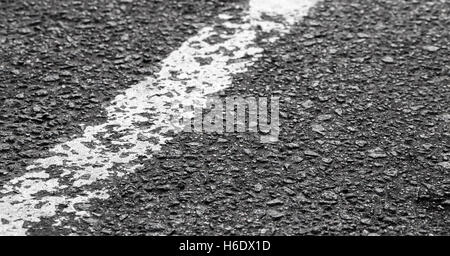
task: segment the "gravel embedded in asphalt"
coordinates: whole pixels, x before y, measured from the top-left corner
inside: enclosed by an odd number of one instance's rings
[[[58,1],[42,0],[36,1],[27,0],[23,1],[2,1],[0,12],[0,184],[14,176],[23,173],[31,160],[46,156],[48,150],[56,144],[82,134],[83,126],[105,122],[106,115],[104,108],[120,91],[157,72],[159,62],[171,52],[179,47],[185,40],[214,19],[218,13],[226,12],[236,1],[215,0],[211,1],[177,0],[151,1],[138,0],[128,1],[117,0],[109,1]]]
[[[51,217],[32,227],[30,234],[172,235],[302,235],[306,234],[323,235],[349,234],[354,235],[408,235],[449,234],[450,90],[449,83],[450,57],[449,30],[450,4],[443,1],[400,1],[329,0],[318,4],[304,21],[299,23],[292,32],[274,44],[265,41],[262,33],[260,43],[265,49],[264,57],[245,73],[234,76],[234,86],[221,95],[256,96],[281,95],[281,140],[275,144],[261,144],[254,134],[237,134],[213,135],[185,133],[178,135],[152,158],[142,159],[144,168],[110,185],[113,192],[110,199],[77,206],[93,212],[91,217],[67,222],[68,229],[53,229]],[[67,83],[68,89],[81,88],[73,110],[68,106],[73,100],[60,94],[62,81],[66,83],[64,74],[50,72],[52,64],[56,67],[62,52],[46,51],[56,55],[42,58],[46,61],[23,75],[18,67],[30,56],[41,57],[40,50],[29,49],[17,58],[16,54],[27,49],[18,42],[11,43],[11,49],[2,48],[2,67],[9,72],[2,75],[2,102],[1,132],[7,133],[0,146],[4,175],[14,172],[18,160],[37,157],[57,138],[79,133],[76,123],[101,122],[100,107],[121,89],[152,72],[134,73],[139,68],[154,67],[158,60],[189,35],[184,28],[170,30],[174,35],[151,33],[146,26],[135,32],[148,34],[128,37],[134,40],[157,40],[164,48],[148,55],[159,57],[152,61],[129,65],[124,56],[116,65],[114,48],[122,56],[143,55],[140,43],[130,48],[106,41],[99,67],[86,70],[75,67],[68,69],[85,82]],[[191,7],[179,6],[172,1],[151,1],[156,5],[174,9],[174,16],[162,17],[171,25],[181,11],[192,8],[199,25],[211,19],[210,15],[200,16],[200,6],[191,1],[181,1]],[[97,58],[88,57],[101,45],[96,42],[84,53],[76,53],[88,68]],[[34,107],[51,108],[43,111],[52,115],[27,119]],[[19,41],[33,38],[27,28],[17,27]],[[226,7],[217,0],[208,5],[211,15]],[[30,84],[48,89],[47,93],[30,94]],[[92,35],[102,34],[103,26],[99,26]],[[24,84],[24,88],[11,88],[11,84]],[[34,129],[43,130],[50,134],[33,133]],[[139,25],[142,21],[132,14],[132,19]],[[49,131],[48,127],[53,120],[57,125]],[[0,33],[0,42],[10,39]],[[88,38],[90,34],[83,31],[80,36]],[[128,31],[127,25],[115,25]],[[148,51],[155,51],[155,46],[149,46]],[[119,2],[110,10],[118,10]],[[174,46],[165,46],[174,39]],[[75,110],[86,103],[88,107]],[[187,27],[193,24],[187,19]],[[77,76],[71,74],[68,81]],[[52,100],[57,102],[52,109]]]

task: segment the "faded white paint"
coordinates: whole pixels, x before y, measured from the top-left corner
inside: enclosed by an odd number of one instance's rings
[[[230,86],[232,82],[232,75],[243,72],[261,56],[263,49],[254,44],[257,34],[257,26],[266,31],[273,30],[278,32],[271,40],[275,40],[284,33],[314,5],[317,0],[251,0],[249,10],[243,23],[232,23],[229,15],[219,15],[221,25],[236,29],[233,34],[226,34],[209,27],[204,28],[195,36],[186,41],[179,49],[173,52],[161,63],[162,68],[157,75],[135,85],[116,98],[107,109],[108,118],[106,123],[96,126],[85,127],[84,136],[56,146],[51,151],[53,156],[37,160],[27,168],[28,173],[12,180],[0,191],[0,235],[25,235],[27,230],[24,222],[37,222],[43,217],[53,217],[58,216],[58,205],[65,205],[64,211],[82,216],[89,212],[75,209],[76,204],[88,202],[92,199],[107,199],[109,193],[100,185],[107,181],[134,171],[140,165],[135,160],[141,156],[149,156],[171,138],[164,134],[171,131],[178,132],[181,128],[170,122],[171,116],[190,113],[180,113],[179,103],[197,106],[202,106],[206,103],[207,95],[218,92]],[[261,16],[262,12],[268,15],[284,17],[277,22],[264,20]],[[212,36],[219,36],[222,41],[211,45],[205,40]],[[207,59],[209,63],[199,63],[198,58]],[[58,217],[55,226],[60,224],[62,219]]]

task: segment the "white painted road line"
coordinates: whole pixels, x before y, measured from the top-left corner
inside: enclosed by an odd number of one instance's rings
[[[25,235],[28,229],[26,223],[38,222],[42,217],[54,217],[60,211],[73,213],[79,216],[90,214],[84,211],[77,211],[73,206],[78,203],[85,203],[92,199],[108,199],[108,191],[100,189],[102,182],[133,172],[139,165],[135,160],[141,156],[149,156],[171,138],[162,134],[171,131],[177,131],[181,127],[176,127],[169,121],[171,116],[180,115],[177,102],[197,106],[204,106],[208,95],[229,87],[232,82],[232,75],[243,72],[260,57],[263,50],[255,44],[258,26],[266,31],[276,31],[276,36],[270,39],[275,40],[287,32],[292,25],[304,16],[318,0],[250,0],[249,9],[244,22],[232,22],[227,15],[220,15],[221,20],[218,24],[234,30],[233,34],[217,31],[212,27],[203,28],[197,35],[189,39],[177,50],[171,53],[162,63],[162,67],[155,78],[150,78],[130,88],[116,98],[107,109],[108,113],[108,121],[102,125],[87,127],[82,137],[56,146],[51,151],[52,157],[35,160],[33,165],[29,166],[25,175],[12,180],[0,190],[0,235]],[[284,21],[269,21],[262,18],[263,13],[267,15],[282,16]],[[211,45],[207,39],[212,36],[221,37],[222,41]],[[208,63],[198,63],[199,59],[208,60]],[[59,205],[65,205],[64,210],[59,210]],[[62,218],[53,225],[60,225]]]

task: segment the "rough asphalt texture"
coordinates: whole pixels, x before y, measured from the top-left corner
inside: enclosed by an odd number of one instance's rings
[[[52,219],[43,220],[31,230],[31,234],[169,235],[232,234],[292,235],[313,234],[391,235],[398,234],[450,234],[449,208],[450,204],[450,91],[449,82],[450,60],[450,3],[443,1],[386,1],[343,0],[322,2],[288,35],[273,45],[262,42],[266,55],[247,72],[234,78],[234,86],[221,95],[262,96],[281,95],[281,141],[272,145],[259,143],[259,139],[251,134],[208,135],[187,133],[178,135],[153,158],[143,159],[145,168],[111,185],[113,192],[110,199],[79,207],[93,211],[92,217],[69,223],[70,229],[56,230],[51,228]],[[61,8],[2,1],[0,29],[1,68],[0,79],[0,178],[3,182],[24,169],[27,160],[39,157],[51,146],[81,132],[79,124],[102,122],[102,106],[122,89],[152,73],[157,62],[218,13],[233,10],[229,1],[186,1],[147,1],[58,2]],[[46,17],[40,24],[38,17]]]
[[[13,1],[1,0],[0,5],[0,173],[3,181],[22,172],[31,160],[45,156],[47,150],[56,144],[83,133],[80,125],[103,123],[106,115],[103,107],[124,89],[144,78],[155,73],[159,61],[182,44],[186,39],[194,34],[235,1],[204,1],[182,0],[147,1],[141,0],[89,1],[54,1],[50,0],[30,1]]]

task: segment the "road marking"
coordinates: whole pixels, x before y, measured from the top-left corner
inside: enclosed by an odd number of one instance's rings
[[[107,122],[101,125],[86,127],[83,136],[68,142],[61,144],[50,150],[52,157],[35,160],[25,175],[13,179],[0,190],[0,235],[25,235],[28,229],[27,223],[34,223],[45,217],[54,217],[60,212],[73,213],[77,216],[89,215],[88,211],[76,209],[77,203],[87,203],[93,199],[108,199],[108,193],[101,184],[115,177],[120,177],[136,170],[139,166],[138,157],[148,157],[170,139],[165,133],[178,131],[180,127],[176,127],[169,121],[171,116],[180,116],[178,103],[199,106],[206,104],[207,96],[231,86],[233,74],[242,73],[262,55],[263,49],[254,44],[259,30],[276,32],[271,40],[275,40],[287,32],[293,24],[304,16],[318,0],[250,0],[249,8],[242,21],[234,21],[231,16],[225,14],[219,15],[217,25],[227,28],[228,32],[217,30],[212,26],[201,29],[197,35],[184,42],[180,48],[170,54],[161,64],[161,69],[155,77],[150,77],[126,90],[123,94],[117,96],[107,109],[108,115]],[[284,18],[278,21],[264,19],[262,14]],[[54,225],[59,226],[65,217],[59,217]],[[211,37],[220,38],[219,42],[210,43]]]

